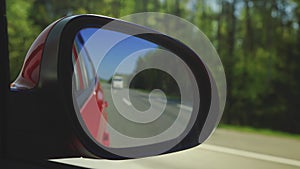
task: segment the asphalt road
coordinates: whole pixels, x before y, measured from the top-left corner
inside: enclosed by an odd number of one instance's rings
[[[245,133],[231,130],[221,129],[217,129],[211,137],[203,144],[192,149],[170,154],[140,159],[116,161],[79,158],[67,159],[57,159],[53,161],[90,168],[103,169],[156,169],[242,169],[300,169],[300,140],[296,139],[276,136],[269,136],[251,133]],[[125,98],[127,100],[120,99],[123,105],[124,106],[132,104],[142,106],[136,108],[143,111],[150,107],[149,103],[143,99],[149,99],[138,92],[134,92],[132,95],[131,102]],[[166,105],[166,115],[162,121],[170,121],[174,120],[174,116],[173,111],[177,112],[179,107],[184,105],[178,105],[178,103],[171,103],[170,105]],[[113,109],[108,110],[109,118],[114,119],[116,128],[121,127],[123,122],[119,120],[116,114],[110,113],[115,111],[113,106],[110,107]],[[135,132],[122,131],[122,128],[118,129],[122,132],[128,132],[125,134],[136,134],[141,128],[134,127],[130,129]],[[111,139],[113,145],[122,144],[115,139],[113,134]],[[158,127],[154,130],[147,130],[151,134],[156,134]],[[190,106],[185,106],[187,113]],[[147,135],[137,134],[142,137]],[[110,102],[110,98],[106,98]],[[104,87],[104,91],[106,91],[105,86]]]
[[[120,161],[100,160],[79,158],[67,159],[58,159],[54,161],[75,165],[84,166],[89,168],[104,169],[130,169],[192,169],[269,169],[300,169],[300,140],[288,138],[260,135],[261,134],[245,133],[222,129],[217,129],[213,135],[203,144],[192,149],[176,153],[141,159],[127,160]]]

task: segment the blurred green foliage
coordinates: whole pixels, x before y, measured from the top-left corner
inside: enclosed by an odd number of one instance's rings
[[[13,79],[16,77],[20,70],[25,56],[27,51],[32,43],[39,33],[41,29],[37,26],[33,24],[33,20],[30,17],[30,11],[34,2],[31,0],[26,1],[22,0],[11,0],[7,2],[7,7],[8,25],[9,43],[10,65],[11,74]]]
[[[298,108],[300,97],[300,28],[300,1],[296,0],[125,0],[8,0],[7,5],[10,56],[11,60],[11,74],[13,79],[17,76],[26,53],[34,39],[46,26],[55,20],[67,15],[87,13],[93,13],[115,17],[119,17],[129,14],[148,11],[170,13],[186,19],[198,26],[210,39],[218,51],[224,65],[227,77],[228,91],[227,103],[222,122],[227,124],[244,125],[266,128],[296,133],[300,133],[300,112]]]

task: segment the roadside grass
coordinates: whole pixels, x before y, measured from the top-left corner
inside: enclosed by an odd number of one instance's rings
[[[266,135],[271,136],[283,137],[295,139],[300,140],[300,134],[294,134],[278,131],[273,130],[269,129],[263,129],[257,128],[246,126],[237,126],[225,124],[219,124],[218,128],[232,130],[243,132],[247,132],[250,133]]]

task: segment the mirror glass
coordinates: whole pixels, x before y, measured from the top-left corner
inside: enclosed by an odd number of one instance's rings
[[[182,59],[184,56],[178,56],[168,49],[158,44],[140,37],[102,28],[86,28],[79,31],[74,40],[72,52],[72,58],[74,67],[73,80],[73,101],[76,112],[81,125],[85,131],[98,145],[108,148],[122,148],[135,147],[159,143],[175,139],[181,141],[194,124],[199,108],[200,99],[198,87],[194,76],[190,69]],[[162,147],[167,149],[174,145]]]

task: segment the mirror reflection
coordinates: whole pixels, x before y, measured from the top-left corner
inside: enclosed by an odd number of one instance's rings
[[[178,56],[169,50],[160,45],[136,36],[126,34],[111,30],[96,28],[87,28],[79,31],[75,37],[72,52],[72,59],[74,67],[73,80],[73,100],[78,119],[86,132],[91,138],[101,146],[113,148],[121,148],[141,146],[145,145],[158,143],[174,139],[185,135],[193,124],[198,112],[200,99],[197,83],[191,71],[184,61]]]

